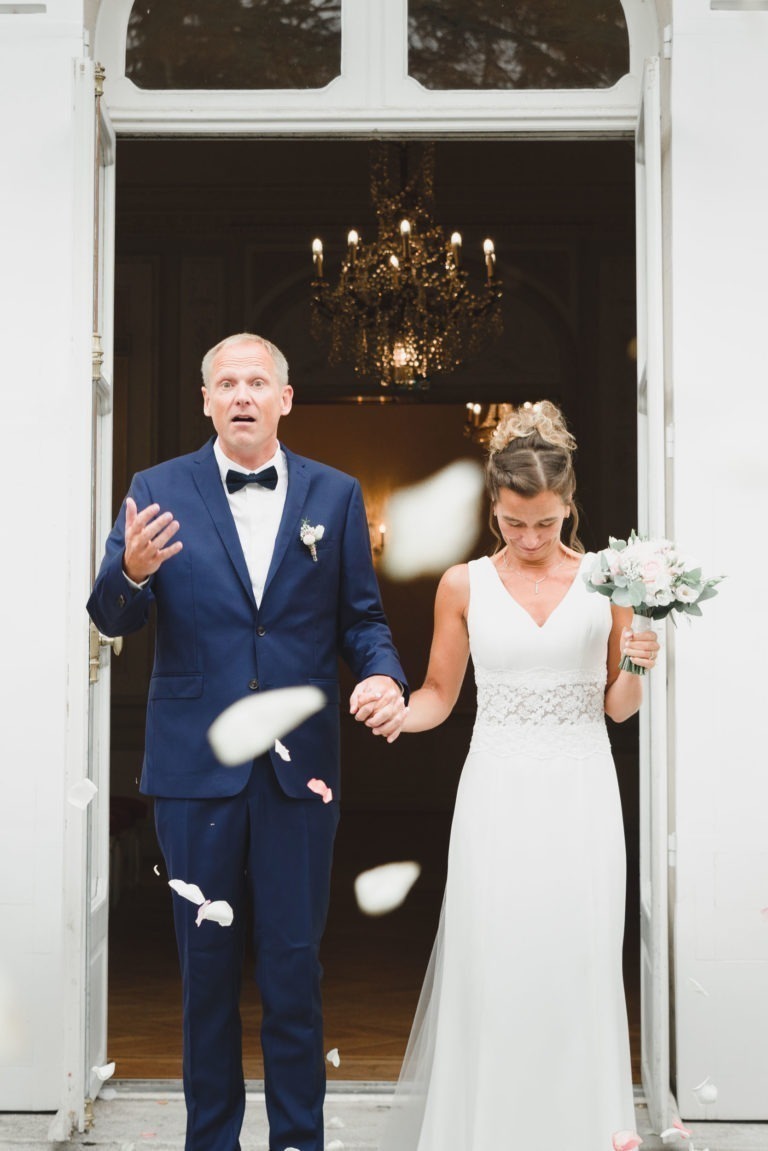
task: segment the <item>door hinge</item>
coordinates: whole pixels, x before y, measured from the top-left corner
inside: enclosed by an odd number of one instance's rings
[[[666,25],[663,30],[663,44],[662,53],[664,59],[670,59],[672,55],[672,25]]]

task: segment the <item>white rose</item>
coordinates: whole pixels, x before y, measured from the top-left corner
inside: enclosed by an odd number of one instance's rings
[[[316,542],[316,538],[314,532],[308,529],[302,530],[301,538],[303,543],[307,546],[312,546]]]
[[[685,603],[693,603],[698,599],[699,591],[686,584],[682,584],[674,589],[675,598],[680,602]]]
[[[323,537],[324,533],[324,525],[318,524],[314,529],[314,534],[315,540],[319,541]]]
[[[589,582],[594,586],[599,586],[608,582],[608,574],[598,568],[592,571],[589,578]]]

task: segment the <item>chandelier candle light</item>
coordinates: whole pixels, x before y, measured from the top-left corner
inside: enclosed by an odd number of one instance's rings
[[[329,343],[329,363],[351,362],[357,375],[378,378],[382,386],[410,390],[427,388],[433,374],[453,370],[490,337],[501,334],[501,285],[496,275],[494,242],[488,238],[483,245],[487,281],[479,291],[470,290],[468,273],[461,267],[462,235],[455,231],[447,242],[441,227],[433,221],[434,183],[434,145],[426,146],[417,172],[408,180],[401,178],[401,191],[391,191],[386,144],[375,149],[372,167],[372,198],[377,218],[377,238],[365,246],[357,229],[350,230],[338,281],[334,286],[324,277],[322,240],[313,239],[312,335]]]

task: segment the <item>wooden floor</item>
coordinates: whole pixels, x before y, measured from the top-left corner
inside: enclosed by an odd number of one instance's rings
[[[326,1049],[338,1047],[342,1060],[339,1069],[328,1066],[329,1080],[396,1080],[439,916],[444,882],[450,817],[444,814],[374,815],[352,812],[343,817],[337,838],[331,910],[323,948],[325,1036]],[[108,1060],[115,1060],[117,1079],[177,1079],[181,1077],[181,1001],[177,959],[171,919],[171,894],[160,862],[161,879],[153,872],[154,858],[143,859],[139,886],[124,893],[111,916],[110,937]],[[422,875],[403,907],[383,918],[367,918],[356,909],[352,880],[360,870],[396,858],[417,858],[422,862]],[[634,1079],[639,1082],[639,1017],[637,917],[631,899],[624,959]],[[252,979],[245,979],[243,992],[244,1068],[246,1079],[264,1078],[258,1041],[260,1005]]]

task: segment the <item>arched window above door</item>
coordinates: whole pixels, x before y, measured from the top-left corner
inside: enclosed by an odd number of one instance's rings
[[[409,75],[431,90],[586,89],[611,87],[629,71],[629,37],[621,0],[483,0],[409,0],[408,21]]]
[[[128,19],[124,75],[140,88],[166,90],[301,89],[322,88],[341,73],[341,0],[206,0],[135,0]]]
[[[629,134],[636,127],[643,59],[660,50],[655,5],[648,0],[326,0],[324,0],[100,0],[94,54],[106,70],[105,95],[117,131],[138,134],[368,135],[386,133],[402,136],[485,133],[555,135],[566,133]]]

